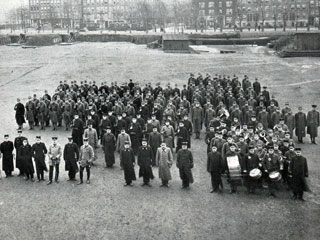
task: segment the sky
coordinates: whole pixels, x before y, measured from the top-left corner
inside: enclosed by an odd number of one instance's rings
[[[0,0],[0,23],[4,21],[5,19],[5,15],[10,9],[21,6],[22,5],[28,5],[28,0]]]

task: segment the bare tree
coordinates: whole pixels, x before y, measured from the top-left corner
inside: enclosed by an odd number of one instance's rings
[[[145,28],[146,33],[148,33],[149,26],[151,22],[152,18],[152,8],[150,4],[148,2],[140,0],[137,4],[136,6],[137,16],[142,21],[143,25]]]
[[[237,9],[237,13],[236,15],[239,21],[239,29],[241,33],[243,31],[242,27],[242,23],[244,15],[243,8],[243,4],[242,0],[239,0],[238,3]]]

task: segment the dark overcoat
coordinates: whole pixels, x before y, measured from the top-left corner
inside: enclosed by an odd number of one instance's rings
[[[186,149],[180,149],[177,154],[177,161],[176,165],[179,170],[181,180],[189,180],[190,183],[194,183],[192,182],[194,181],[191,169],[193,168],[193,156],[190,150]]]
[[[65,170],[68,171],[72,171],[72,170],[76,172],[78,171],[78,167],[77,162],[79,158],[79,149],[76,143],[67,143],[64,148],[63,156],[65,163]]]
[[[308,167],[306,158],[305,158],[302,156],[294,156],[291,160],[289,168],[292,174],[292,185],[293,191],[298,192],[307,191],[308,189],[308,187],[305,180],[305,177],[308,177]]]
[[[297,137],[304,137],[306,136],[306,132],[305,129],[307,125],[307,121],[306,114],[302,112],[299,112],[295,114],[295,133]]]
[[[142,146],[140,147],[139,148],[137,154],[137,159],[139,167],[140,167],[139,172],[139,177],[143,177],[153,179],[154,177],[152,170],[152,166],[153,152],[150,146],[145,146],[147,147]]]
[[[133,150],[130,148],[126,149],[122,149],[120,152],[121,165],[124,171],[124,177],[126,182],[130,182],[131,181],[136,180],[136,177],[134,169],[135,157]]]
[[[45,161],[45,154],[47,154],[47,149],[44,143],[40,142],[41,143],[36,143],[32,145],[32,155],[34,159],[36,167],[37,172],[42,170],[46,171],[48,170]]]
[[[115,158],[114,153],[116,149],[116,140],[115,136],[111,133],[105,133],[102,139],[102,143],[105,156],[105,159],[107,166],[112,166],[115,162]]]
[[[22,170],[23,168],[24,173],[29,174],[33,174],[34,172],[34,168],[32,160],[32,147],[28,144],[24,146],[24,145],[21,146],[18,151],[19,151],[19,155],[21,160],[22,166]]]
[[[2,167],[3,171],[8,171],[12,172],[14,170],[13,157],[13,153],[14,147],[13,142],[9,141],[4,141],[6,142],[1,143],[0,148],[0,150],[2,154]]]
[[[318,128],[320,124],[320,121],[319,112],[312,110],[314,111],[309,111],[307,115],[307,133],[310,134],[311,137],[317,137],[318,135]]]

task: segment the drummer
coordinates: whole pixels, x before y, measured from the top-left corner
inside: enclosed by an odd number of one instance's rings
[[[242,185],[241,176],[242,170],[242,166],[240,154],[239,155],[236,151],[236,146],[235,144],[231,144],[230,146],[229,144],[229,150],[226,154],[226,156],[225,160],[227,161],[228,156],[229,157],[233,157],[237,156],[238,158],[241,170],[240,169],[239,173],[232,174],[231,168],[230,170],[227,163],[226,162],[228,177],[231,189],[230,192],[231,194],[236,193],[237,193],[237,187],[238,185]]]
[[[268,152],[265,156],[262,163],[263,167],[265,173],[269,175],[269,177],[267,177],[267,180],[269,192],[269,197],[276,197],[275,192],[277,188],[277,179],[273,180],[270,177],[270,173],[274,172],[278,172],[279,173],[283,168],[282,164],[280,160],[280,156],[276,154],[274,154],[274,146],[272,145],[268,145]]]
[[[247,189],[249,194],[253,194],[255,191],[256,186],[257,188],[257,180],[259,179],[257,175],[257,178],[254,177],[249,175],[252,170],[255,169],[261,173],[262,172],[258,169],[259,167],[259,158],[257,154],[255,153],[255,149],[252,145],[251,147],[250,145],[248,154],[244,157],[244,164],[243,162],[244,169],[243,173],[244,171],[246,181]]]

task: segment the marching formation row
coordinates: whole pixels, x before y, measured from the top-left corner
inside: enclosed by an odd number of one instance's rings
[[[124,171],[126,185],[130,185],[136,178],[134,171],[135,157],[140,168],[139,174],[144,180],[144,185],[149,185],[149,181],[153,178],[152,166],[159,166],[159,176],[162,180],[162,186],[167,186],[171,179],[170,168],[174,162],[173,158],[175,151],[177,164],[183,184],[183,188],[188,188],[193,181],[192,173],[193,161],[191,146],[193,132],[196,139],[200,139],[202,129],[205,129],[205,144],[208,155],[208,164],[207,169],[211,174],[213,193],[222,187],[221,174],[226,173],[231,187],[231,192],[236,192],[238,186],[244,181],[250,193],[254,192],[255,188],[268,183],[269,196],[274,196],[278,185],[281,181],[293,190],[294,198],[302,199],[303,193],[307,188],[304,178],[308,176],[307,161],[301,154],[301,149],[295,149],[294,134],[298,137],[298,141],[302,143],[306,133],[310,134],[311,142],[316,144],[317,130],[319,123],[319,113],[314,104],[306,116],[299,106],[299,112],[293,114],[288,102],[282,110],[275,97],[270,95],[266,86],[262,91],[257,78],[253,84],[246,75],[241,81],[237,76],[212,76],[208,74],[204,77],[199,73],[197,77],[191,74],[187,84],[180,90],[177,85],[173,88],[169,84],[162,89],[159,82],[155,88],[149,83],[142,87],[132,81],[118,86],[116,82],[109,85],[104,81],[99,88],[94,82],[61,82],[52,97],[46,91],[44,96],[38,99],[35,94],[24,106],[19,99],[15,107],[17,123],[21,132],[26,117],[31,130],[38,126],[43,130],[51,124],[55,131],[64,125],[66,130],[72,129],[72,135],[64,149],[54,139],[48,150],[38,137],[37,143],[31,146],[22,135],[15,139],[14,144],[7,139],[0,145],[3,158],[3,169],[9,177],[13,169],[12,151],[16,148],[16,166],[27,178],[33,178],[33,171],[32,157],[35,162],[38,180],[43,179],[43,170],[46,170],[44,154],[48,154],[50,160],[49,185],[53,180],[53,170],[56,169],[55,181],[58,181],[58,171],[61,157],[65,160],[70,179],[73,180],[78,169],[77,162],[80,163],[80,185],[83,181],[83,172],[86,168],[88,184],[90,180],[90,166],[94,163],[96,156],[95,150],[100,142],[104,151],[106,167],[111,167],[115,162],[114,152],[119,151],[121,167]]]

